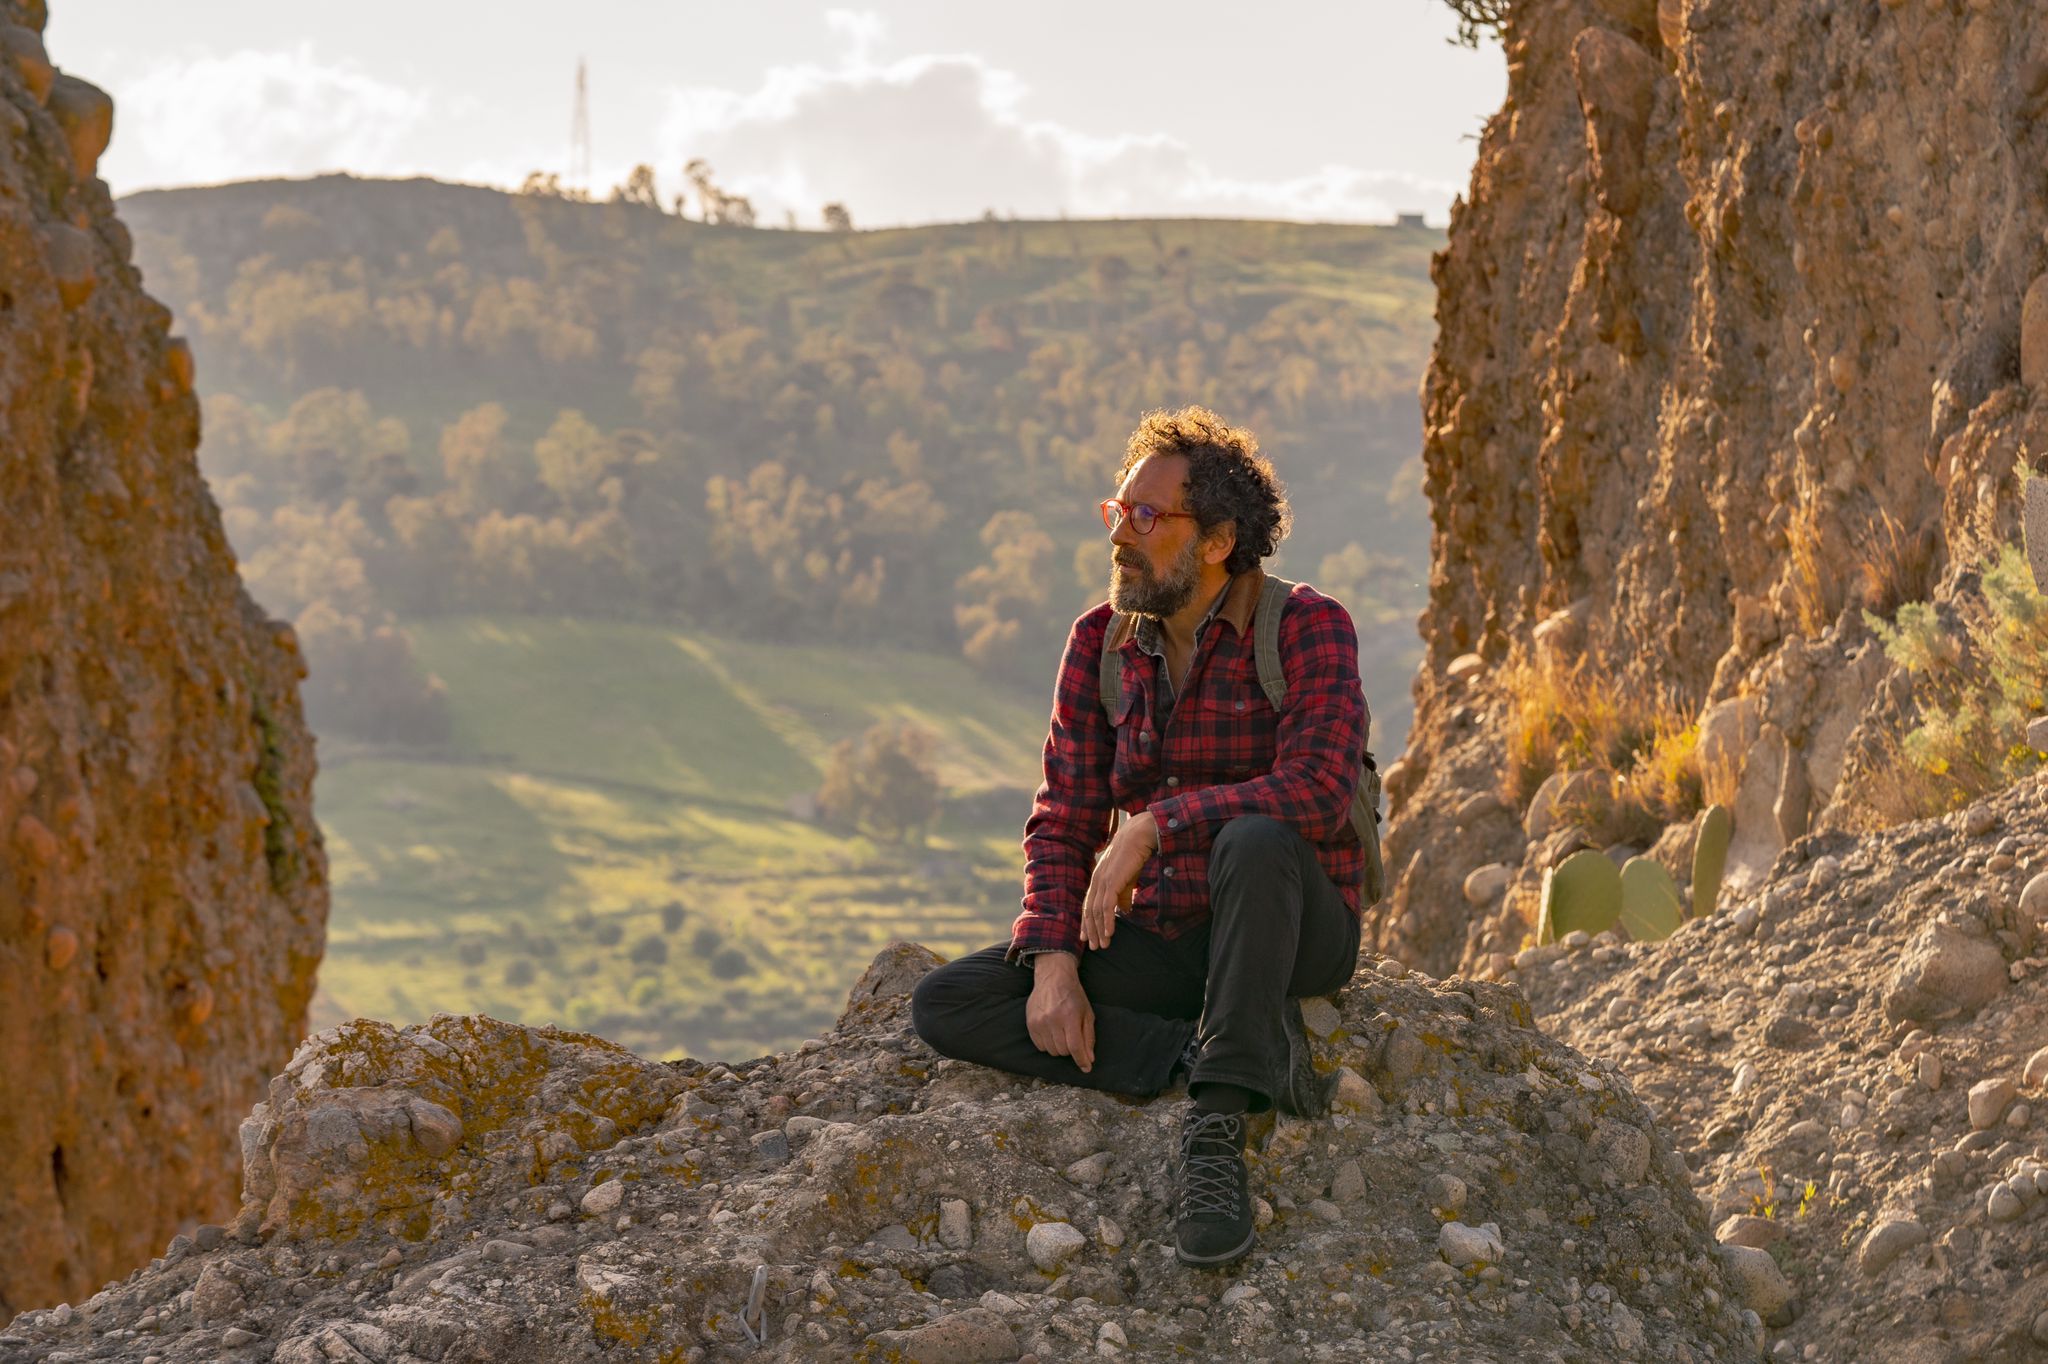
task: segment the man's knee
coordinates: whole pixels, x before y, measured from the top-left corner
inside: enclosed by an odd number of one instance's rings
[[[1211,866],[1250,863],[1261,863],[1294,858],[1299,837],[1290,826],[1270,816],[1254,814],[1238,816],[1226,822],[1213,841],[1210,857]]]
[[[950,1054],[946,1044],[950,1037],[957,995],[946,978],[949,968],[956,966],[956,962],[942,965],[926,973],[914,986],[911,995],[911,1020],[913,1029],[925,1043],[943,1054]]]
[[[990,995],[988,956],[998,948],[952,960],[930,970],[914,986],[911,993],[911,1020],[913,1029],[926,1044],[944,1055],[959,1056],[958,1041],[971,1013]]]

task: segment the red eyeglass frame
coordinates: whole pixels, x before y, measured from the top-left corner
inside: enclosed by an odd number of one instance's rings
[[[1141,535],[1149,534],[1159,520],[1174,519],[1198,519],[1194,513],[1161,511],[1145,503],[1132,504],[1116,498],[1108,498],[1098,506],[1105,524],[1112,533],[1117,530],[1121,520],[1127,519],[1132,521],[1135,532]],[[1153,525],[1141,529],[1136,526],[1134,512],[1138,506],[1145,506],[1152,514]]]

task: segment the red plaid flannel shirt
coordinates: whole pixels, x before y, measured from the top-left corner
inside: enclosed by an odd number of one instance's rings
[[[1079,916],[1095,859],[1108,840],[1111,806],[1131,814],[1150,809],[1157,822],[1161,848],[1145,865],[1122,921],[1173,938],[1200,925],[1209,914],[1206,868],[1211,842],[1227,820],[1243,814],[1266,814],[1289,824],[1315,845],[1320,863],[1356,916],[1363,862],[1347,818],[1367,737],[1355,629],[1343,606],[1305,585],[1296,587],[1281,618],[1280,649],[1287,686],[1287,710],[1276,716],[1258,680],[1250,624],[1264,574],[1257,570],[1233,578],[1218,618],[1201,634],[1184,693],[1168,719],[1159,706],[1161,660],[1127,641],[1114,729],[1100,702],[1098,665],[1113,610],[1101,603],[1075,621],[1063,656],[1043,762],[1044,777],[1025,830],[1026,874],[1022,912],[1015,921],[1008,959],[1043,950],[1080,951]]]

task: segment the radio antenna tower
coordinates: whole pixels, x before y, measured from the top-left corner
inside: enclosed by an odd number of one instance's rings
[[[569,179],[574,186],[588,190],[592,169],[592,148],[589,116],[587,70],[585,61],[579,57],[576,79],[576,91],[572,130],[572,143]]]

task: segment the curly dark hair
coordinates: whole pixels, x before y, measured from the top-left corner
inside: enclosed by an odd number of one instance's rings
[[[1292,525],[1284,487],[1250,430],[1231,426],[1207,408],[1190,405],[1175,411],[1158,410],[1147,413],[1129,438],[1120,478],[1146,457],[1180,455],[1189,461],[1184,497],[1204,536],[1227,523],[1235,527],[1236,541],[1224,568],[1233,574],[1245,572],[1276,552]]]

